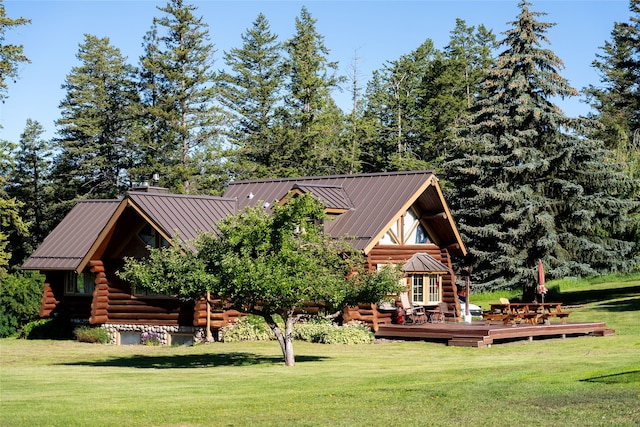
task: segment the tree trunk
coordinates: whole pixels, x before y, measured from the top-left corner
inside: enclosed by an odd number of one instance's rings
[[[285,333],[283,335],[281,330],[270,314],[262,315],[273,332],[280,345],[284,360],[286,366],[295,366],[295,359],[293,347],[293,329],[297,316],[288,313],[286,314],[282,314],[282,318],[285,319]]]

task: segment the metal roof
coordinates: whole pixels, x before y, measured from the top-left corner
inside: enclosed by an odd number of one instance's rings
[[[349,199],[344,189],[340,186],[322,185],[303,183],[300,184],[296,183],[292,188],[292,190],[299,190],[304,193],[310,193],[323,204],[328,209],[348,210],[354,208],[353,204]]]
[[[160,231],[166,234],[167,238],[172,238],[176,235],[185,243],[197,237],[199,233],[212,231],[216,229],[217,223],[226,217],[235,213],[236,207],[235,199],[207,196],[199,196],[153,193],[138,192],[129,192],[128,197],[131,204],[138,208],[141,214],[146,217]]]
[[[406,262],[402,268],[402,270],[408,273],[450,273],[451,271],[448,266],[445,265],[428,254],[426,253],[416,253]]]
[[[464,255],[466,252],[441,191],[436,176],[430,171],[399,172],[274,179],[232,182],[223,196],[237,199],[239,209],[267,202],[271,204],[285,197],[294,188],[308,188],[316,196],[318,189],[339,188],[351,205],[350,209],[333,220],[325,222],[325,232],[334,237],[343,236],[353,236],[353,243],[356,248],[368,252],[374,246],[395,220],[412,206],[427,217],[423,220],[427,225],[427,230],[435,243],[441,246],[449,246],[452,253]]]
[[[116,210],[121,201],[117,200],[84,200],[78,202],[51,233],[45,238],[43,242],[23,264],[22,269],[67,270],[75,270],[79,265]]]
[[[193,249],[189,242],[201,232],[213,231],[220,220],[246,207],[260,204],[269,208],[264,202],[272,203],[287,197],[290,191],[310,192],[338,215],[330,215],[335,219],[325,221],[325,232],[333,237],[347,237],[354,247],[368,253],[397,219],[413,205],[434,243],[449,250],[451,254],[464,255],[466,251],[434,174],[429,171],[411,171],[368,174],[273,179],[230,183],[224,197],[179,195],[166,193],[130,192],[121,200],[90,200],[80,201],[27,260],[23,265],[23,269],[60,270],[81,270],[109,233],[125,209],[133,209],[169,240],[176,235]]]
[[[180,195],[160,193],[130,192],[123,200],[86,200],[78,202],[70,212],[27,260],[23,265],[23,269],[58,270],[80,270],[105,236],[106,227],[112,227],[120,214],[127,208],[132,208],[168,239],[173,238],[176,234],[189,248],[194,249],[189,240],[196,238],[199,232],[213,231],[220,220],[236,211],[236,200],[216,197]]]

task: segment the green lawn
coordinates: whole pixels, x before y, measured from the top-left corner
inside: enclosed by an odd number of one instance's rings
[[[296,343],[297,365],[292,368],[284,367],[276,342],[215,344],[186,347],[108,346],[59,341],[0,340],[0,426],[233,426],[339,426],[442,425],[504,426],[509,425],[640,426],[640,276],[604,283],[592,283],[588,288],[559,286],[554,297],[576,306],[569,321],[604,321],[616,331],[616,336],[520,341],[494,345],[490,348],[460,348],[425,342],[396,342],[355,346]]]

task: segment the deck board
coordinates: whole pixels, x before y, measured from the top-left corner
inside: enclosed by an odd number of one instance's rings
[[[444,341],[449,345],[479,347],[483,347],[513,339],[522,339],[545,338],[589,335],[600,336],[612,335],[616,332],[607,328],[605,322],[581,322],[553,323],[542,325],[531,325],[523,323],[515,325],[505,325],[500,322],[487,325],[485,321],[474,321],[470,323],[431,323],[415,325],[400,325],[394,324],[380,325],[376,334],[376,338],[406,339],[436,341]]]

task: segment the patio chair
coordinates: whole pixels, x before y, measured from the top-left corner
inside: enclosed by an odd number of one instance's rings
[[[445,302],[441,302],[438,306],[439,306],[440,315],[441,317],[441,321],[444,322],[446,321],[448,317],[454,319],[456,319],[456,315],[455,311],[449,308],[449,304]]]
[[[423,306],[413,305],[409,300],[408,292],[404,292],[400,294],[400,301],[406,317],[410,319],[413,324],[426,323],[427,321],[427,317],[426,312]]]

